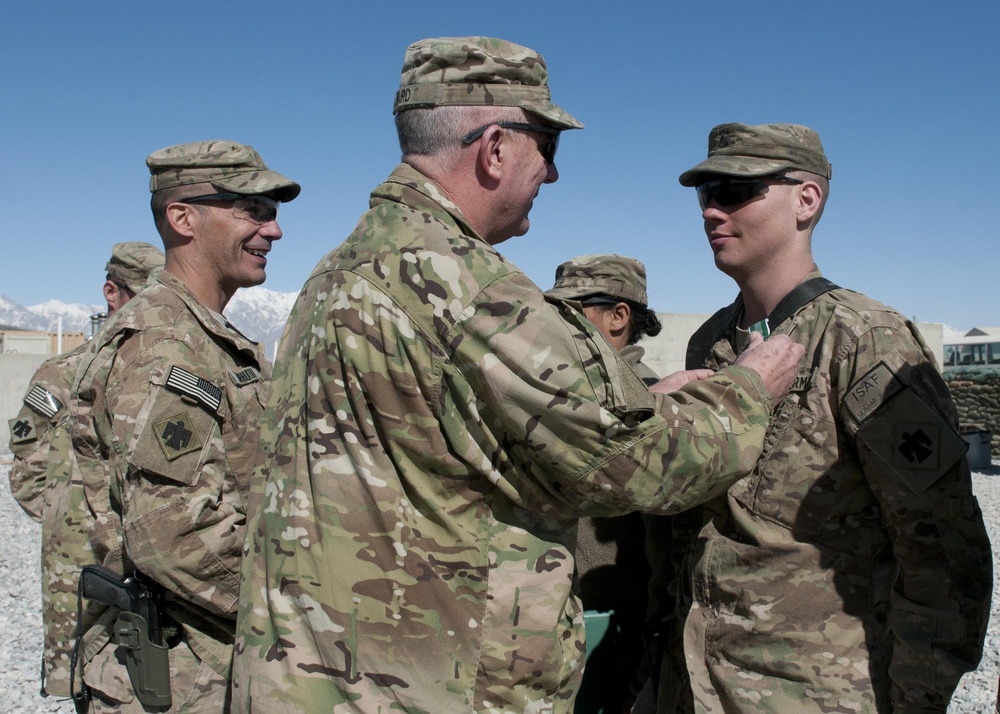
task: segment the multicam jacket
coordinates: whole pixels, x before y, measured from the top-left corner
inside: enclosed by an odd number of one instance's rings
[[[92,537],[94,548],[104,565],[119,573],[139,571],[162,587],[166,614],[195,658],[223,679],[221,696],[224,700],[230,667],[246,511],[245,499],[256,454],[257,438],[270,372],[260,348],[198,302],[183,283],[166,271],[148,288],[116,313],[103,329],[97,344],[82,365],[74,388],[77,396],[92,407],[94,435],[74,433],[74,445],[86,455],[88,439],[96,439],[96,454],[81,457],[88,501],[96,516]],[[133,695],[126,672],[107,643],[116,612],[108,612],[90,626],[83,640],[84,680],[107,700],[129,703]],[[172,651],[172,692],[175,706],[183,702],[186,691],[201,685],[194,674],[177,671]]]
[[[755,463],[769,419],[768,399],[756,373],[741,366],[687,387],[673,398],[651,394],[585,318],[569,306],[547,304],[540,290],[474,232],[438,186],[405,164],[372,193],[371,206],[349,239],[322,260],[307,281],[293,309],[281,343],[261,441],[271,456],[254,475],[234,665],[234,708],[240,711],[571,711],[584,657],[582,616],[571,589],[576,518],[584,515],[615,515],[641,508],[671,512],[715,495]]]
[[[47,695],[63,697],[70,696],[70,665],[77,619],[77,586],[82,566],[96,562],[88,538],[89,515],[86,505],[80,472],[72,445],[70,422],[70,390],[79,364],[88,346],[84,344],[74,350],[46,361],[35,372],[19,413],[11,423],[11,447],[15,457],[10,476],[11,491],[27,514],[42,524],[42,615],[44,634],[42,688]]]
[[[956,432],[956,411],[931,354],[914,326],[896,312],[858,293],[838,288],[812,301],[776,329],[808,348],[792,393],[779,407],[761,459],[751,475],[733,485],[725,496],[673,519],[675,543],[692,543],[681,579],[681,612],[690,608],[683,626],[683,659],[667,663],[660,681],[660,711],[675,711],[667,702],[685,676],[690,678],[690,698],[676,709],[700,712],[944,712],[962,674],[975,668],[980,657],[991,598],[991,550],[971,481],[964,444]],[[721,368],[732,362],[748,341],[748,333],[737,328],[743,305],[739,299],[707,321],[689,341],[688,367]]]
[[[644,514],[634,512],[614,517],[580,519],[575,551],[576,573],[573,592],[578,596],[585,611],[612,612],[610,628],[595,652],[593,642],[588,643],[591,650],[580,689],[580,698],[587,700],[589,711],[621,711],[648,676],[643,636],[643,628],[647,605],[650,569],[645,554]],[[625,360],[648,385],[660,381],[654,371],[641,361],[645,350],[637,345],[627,345],[620,353]]]

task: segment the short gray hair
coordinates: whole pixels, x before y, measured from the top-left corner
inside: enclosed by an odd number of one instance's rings
[[[200,183],[173,187],[156,191],[151,195],[150,204],[156,228],[162,237],[167,229],[166,207],[173,202],[178,202],[190,197],[217,192],[211,183]]]
[[[396,114],[395,120],[401,151],[404,157],[412,155],[429,156],[447,152],[460,150],[462,137],[484,125],[501,121],[531,121],[525,111],[518,107],[476,105],[472,106],[448,106],[407,109]]]

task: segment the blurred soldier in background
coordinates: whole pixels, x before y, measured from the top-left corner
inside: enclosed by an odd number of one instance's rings
[[[88,539],[89,518],[79,469],[72,445],[70,392],[78,367],[89,345],[85,342],[74,350],[47,360],[35,372],[19,413],[10,423],[11,449],[15,457],[10,476],[11,492],[28,515],[41,524],[42,615],[44,634],[41,694],[68,698],[70,694],[70,663],[77,620],[77,586],[81,568],[95,561]],[[114,245],[106,269],[106,280],[103,287],[109,317],[144,288],[151,271],[158,271],[165,261],[161,251],[144,242],[122,242]]]
[[[575,554],[576,572],[573,591],[581,600],[587,620],[587,662],[576,705],[576,713],[627,711],[637,691],[648,675],[644,654],[642,632],[647,604],[647,592],[650,569],[645,554],[645,532],[642,513],[633,512],[617,517],[580,518]],[[648,307],[645,267],[639,260],[614,254],[595,254],[576,257],[557,267],[554,287],[544,293],[548,297],[579,302],[586,317],[648,385],[655,384],[660,379],[642,360],[645,351],[637,343],[641,338],[658,336],[662,328],[655,312]],[[604,622],[608,622],[608,630],[599,644],[591,641],[591,634]]]

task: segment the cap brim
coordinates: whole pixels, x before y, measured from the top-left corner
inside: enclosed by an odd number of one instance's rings
[[[788,161],[763,159],[759,157],[735,156],[716,156],[710,157],[696,166],[680,175],[678,180],[681,185],[687,187],[694,187],[704,182],[708,174],[748,177],[756,177],[770,175],[789,168],[793,165]]]
[[[584,125],[557,105],[552,103],[548,103],[541,105],[537,105],[523,106],[522,108],[547,120],[561,130],[576,129],[583,129]]]
[[[271,196],[281,202],[290,202],[298,196],[301,190],[300,185],[277,172],[270,169],[251,173],[235,175],[227,178],[211,180],[211,184],[216,187],[228,191],[244,195],[264,195]]]

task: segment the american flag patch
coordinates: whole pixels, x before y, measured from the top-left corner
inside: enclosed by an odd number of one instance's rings
[[[49,419],[56,415],[63,405],[51,392],[37,384],[32,387],[22,402],[39,414]]]
[[[213,411],[218,411],[221,404],[222,390],[212,383],[177,366],[172,366],[165,383],[166,387],[176,392],[193,398]]]

